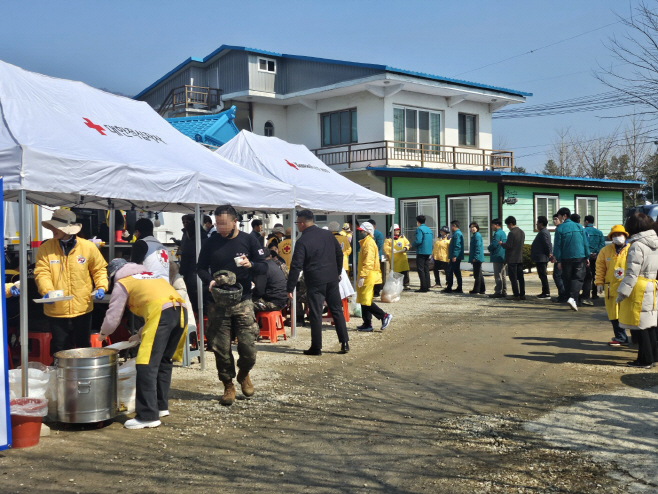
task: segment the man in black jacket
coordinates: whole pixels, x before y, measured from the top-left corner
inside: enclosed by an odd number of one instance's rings
[[[547,265],[552,254],[552,245],[550,233],[547,227],[548,223],[548,219],[544,216],[538,216],[536,223],[536,227],[538,232],[531,246],[531,260],[536,264],[538,276],[542,285],[542,293],[536,297],[542,299],[550,299],[550,290],[547,275]]]
[[[254,286],[252,293],[254,308],[255,312],[268,311],[279,311],[287,304],[286,279],[284,272],[279,264],[274,260],[270,254],[266,259],[267,267],[267,272],[254,276]]]
[[[506,242],[498,242],[505,250],[505,262],[508,263],[510,283],[512,287],[514,300],[525,300],[525,284],[523,270],[523,248],[525,237],[524,232],[517,226],[515,217],[510,216],[505,219],[505,223],[509,231]]]
[[[311,347],[303,353],[307,355],[321,355],[322,343],[322,311],[325,300],[334,320],[336,330],[341,346],[341,354],[349,351],[348,337],[339,288],[339,279],[343,264],[343,253],[340,245],[331,232],[321,229],[314,225],[314,216],[310,210],[302,210],[297,213],[297,219],[295,223],[302,234],[295,245],[287,283],[288,298],[292,299],[294,290],[299,277],[300,271],[304,271],[304,278],[307,290],[307,296],[311,329]]]

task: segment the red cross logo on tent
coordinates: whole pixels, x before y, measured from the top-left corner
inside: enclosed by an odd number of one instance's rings
[[[88,119],[83,117],[84,122],[85,120],[85,125],[92,129],[97,130],[101,135],[105,136],[104,129],[99,125],[95,124]]]
[[[287,164],[291,167],[292,167],[297,170],[299,170],[299,169],[295,164],[290,162],[291,161],[285,160]]]

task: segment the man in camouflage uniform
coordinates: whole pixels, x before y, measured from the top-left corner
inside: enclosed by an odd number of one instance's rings
[[[241,386],[243,394],[248,397],[254,395],[254,388],[248,375],[256,360],[256,351],[255,342],[259,332],[253,309],[251,283],[254,276],[268,272],[263,248],[254,236],[239,231],[237,227],[237,213],[232,206],[226,205],[216,207],[215,215],[217,234],[210,237],[202,245],[197,266],[197,273],[213,295],[215,302],[209,309],[209,326],[207,332],[208,348],[214,352],[219,378],[224,385],[224,393],[219,403],[228,407],[234,403],[236,391],[232,379],[236,377],[234,360],[231,349],[232,336],[237,337],[239,354],[237,380]],[[218,274],[214,278],[210,273]],[[240,285],[241,291],[235,288]]]

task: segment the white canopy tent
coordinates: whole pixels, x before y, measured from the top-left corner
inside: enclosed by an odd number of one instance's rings
[[[274,179],[294,186],[295,192],[296,206],[326,213],[365,214],[394,214],[395,208],[394,199],[372,191],[339,174],[324,163],[305,146],[292,144],[275,137],[263,137],[244,130],[227,143],[215,151],[215,153],[249,170],[268,178]]]
[[[146,104],[93,88],[80,82],[58,79],[27,71],[0,61],[0,169],[6,201],[19,200],[21,219],[19,255],[21,273],[27,272],[27,202],[45,206],[76,206],[129,209],[133,207],[161,211],[195,212],[200,225],[201,209],[228,203],[239,209],[279,211],[294,208],[292,187],[241,168],[202,147],[177,131]],[[21,358],[24,370],[23,393],[27,397],[27,290],[21,293]],[[200,245],[200,232],[197,228],[197,256]],[[203,325],[200,317],[200,341],[203,341]],[[199,286],[200,307],[202,307],[202,291]]]
[[[326,213],[352,213],[352,224],[355,225],[355,214],[395,214],[395,200],[370,190],[337,173],[319,159],[305,145],[295,145],[274,137],[259,136],[244,130],[214,152],[243,167],[259,174],[294,186],[296,206]],[[292,302],[292,336],[296,336],[296,302]],[[353,265],[356,270],[357,260],[357,251],[353,248]],[[292,228],[293,250],[295,239],[295,225],[293,219]],[[356,277],[354,277],[354,285],[356,290]]]

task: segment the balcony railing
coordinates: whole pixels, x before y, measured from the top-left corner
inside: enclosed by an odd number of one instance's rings
[[[187,85],[172,89],[159,108],[159,112],[161,116],[165,116],[170,112],[180,112],[192,109],[203,110],[210,110],[219,104],[221,90],[214,88]]]
[[[325,164],[343,169],[361,168],[369,165],[376,166],[402,166],[409,165],[433,168],[439,168],[497,170],[506,169],[513,172],[513,152],[509,151],[485,149],[471,147],[453,146],[394,141],[379,141],[367,143],[358,143],[320,148],[313,151]]]

